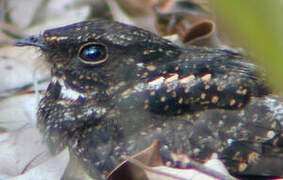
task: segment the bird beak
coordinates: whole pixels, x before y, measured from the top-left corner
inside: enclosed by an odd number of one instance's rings
[[[43,36],[30,36],[26,38],[20,40],[13,44],[16,46],[29,46],[40,47],[41,49],[45,49],[46,47],[46,46],[42,37]]]

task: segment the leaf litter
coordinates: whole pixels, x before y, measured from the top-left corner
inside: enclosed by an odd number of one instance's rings
[[[181,8],[179,1],[167,0],[136,0],[132,1],[126,0],[109,0],[105,1],[99,0],[90,1],[86,0],[56,1],[41,1],[28,0],[24,1],[10,0],[0,0],[1,7],[0,38],[0,87],[0,179],[22,180],[29,179],[33,180],[48,179],[90,179],[81,169],[67,149],[55,156],[51,156],[36,127],[36,115],[37,104],[48,83],[49,76],[49,69],[38,52],[32,48],[19,48],[11,46],[18,38],[33,34],[40,33],[46,29],[69,24],[88,19],[103,17],[118,20],[128,24],[136,25],[157,33],[174,41],[184,44],[192,44],[201,46],[220,47],[221,42],[215,31],[215,24],[212,18],[206,13],[209,9],[205,0],[181,1],[190,5],[195,5],[195,8]],[[136,179],[158,179],[162,180],[185,179],[215,179],[215,177],[202,172],[206,169],[213,169],[228,179],[232,179],[222,163],[215,158],[196,168],[186,169],[178,169],[166,166],[161,161],[159,142],[155,141],[146,149],[132,156],[125,156],[125,161],[116,167],[109,176],[109,179],[123,179],[123,177],[130,177]],[[39,95],[35,93],[34,82],[38,82]],[[186,157],[186,162],[192,162]]]

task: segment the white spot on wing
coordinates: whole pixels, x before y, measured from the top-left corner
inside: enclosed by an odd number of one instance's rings
[[[195,76],[192,74],[189,75],[184,77],[179,80],[179,81],[181,84],[185,84],[190,83],[195,80]]]
[[[167,78],[166,77],[165,83],[177,82],[179,75],[176,73],[173,74]]]
[[[161,76],[162,77],[159,77],[155,79],[148,82],[149,88],[156,88],[161,86],[165,79],[165,78]]]
[[[140,62],[135,64],[137,65],[137,66],[141,68],[144,67],[144,63]]]
[[[236,141],[230,138],[226,140],[228,141],[227,142],[229,145],[230,146]]]
[[[212,76],[210,73],[206,73],[208,74],[204,74],[204,75],[200,77],[203,82],[207,82],[211,80]]]

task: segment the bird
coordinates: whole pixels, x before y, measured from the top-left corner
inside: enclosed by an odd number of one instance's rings
[[[114,168],[123,160],[121,155],[132,155],[148,147],[155,140],[159,140],[161,147],[160,149],[164,163],[171,161],[170,152],[184,153],[194,160],[204,162],[215,155],[223,162],[232,175],[249,176],[278,177],[283,176],[283,107],[279,96],[273,94],[266,82],[263,70],[248,58],[230,50],[191,46],[180,46],[151,32],[135,26],[104,19],[98,19],[79,22],[65,26],[47,30],[41,34],[30,36],[15,43],[16,46],[31,46],[39,48],[46,60],[50,64],[51,74],[51,79],[44,96],[40,101],[37,115],[39,128],[52,154],[57,154],[67,147],[77,157],[87,173],[92,177],[98,179],[105,179]]]

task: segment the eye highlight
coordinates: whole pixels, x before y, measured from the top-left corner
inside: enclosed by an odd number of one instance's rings
[[[79,52],[79,56],[81,60],[83,63],[93,65],[100,64],[106,61],[108,56],[107,55],[107,49],[105,45],[98,43],[87,43],[80,48]]]

